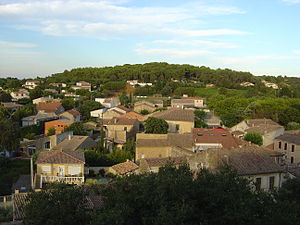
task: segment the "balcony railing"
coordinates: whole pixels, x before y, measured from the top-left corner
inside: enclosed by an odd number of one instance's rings
[[[73,184],[84,183],[84,177],[80,176],[66,176],[68,177],[62,176],[51,176],[41,175],[40,183],[40,187],[42,187],[42,183],[56,182],[60,182],[64,183]]]

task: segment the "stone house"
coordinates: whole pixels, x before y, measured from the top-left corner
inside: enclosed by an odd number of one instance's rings
[[[63,150],[61,151],[58,150],[54,151],[49,151],[40,153],[36,162],[37,168],[37,172],[35,178],[35,183],[39,184],[39,188],[42,188],[45,183],[57,182],[61,182],[69,184],[80,184],[84,183],[84,170],[85,158],[83,152],[78,152],[67,150]]]
[[[195,118],[193,110],[175,109],[170,109],[168,110],[161,111],[159,112],[155,112],[151,114],[147,115],[147,117],[153,117],[165,120],[168,123],[169,127],[168,132],[171,133],[181,133],[179,134],[186,133],[190,133],[192,128],[194,128],[194,118]]]
[[[155,109],[164,107],[163,106],[163,101],[161,100],[147,101],[143,100],[145,101],[139,101],[135,102],[134,107],[134,111],[139,113],[144,110],[146,110],[151,113],[151,112],[155,111]]]
[[[63,112],[59,115],[60,119],[65,120],[67,120],[71,122],[69,123],[79,122],[81,118],[80,119],[80,114],[77,110],[73,109],[69,110]]]
[[[91,91],[91,84],[87,82],[83,81],[80,81],[76,83],[77,84],[70,87],[75,90],[79,90],[81,89]]]
[[[90,149],[95,148],[97,144],[93,139],[88,136],[74,135],[68,135],[66,138],[53,148],[53,150],[70,150],[72,151]]]
[[[275,138],[283,134],[284,132],[284,127],[275,122],[270,119],[254,119],[250,120],[245,120],[232,127],[230,130],[234,135],[238,133],[239,133],[238,137],[242,138],[244,135],[250,132],[255,132],[261,134],[263,138],[263,146],[272,146]]]
[[[280,188],[285,179],[286,173],[279,163],[282,162],[282,154],[260,147],[252,145],[253,146],[246,146],[241,148],[229,149],[211,149],[206,151],[202,151],[188,158],[188,162],[192,171],[197,171],[202,168],[206,168],[213,171],[217,170],[223,165],[228,165],[237,171],[238,175],[248,179],[252,182],[253,186],[256,190],[270,190],[274,188]]]
[[[136,136],[136,161],[145,158],[158,158],[177,157],[187,155],[194,155],[194,144],[192,134],[152,134],[138,133]]]
[[[112,119],[114,117],[119,117],[130,112],[131,110],[123,106],[119,105],[119,106],[109,109],[105,112],[103,114],[103,119]]]
[[[106,108],[112,108],[117,106],[121,103],[120,102],[118,98],[95,98],[95,101],[100,103]]]
[[[171,102],[171,107],[174,108],[178,108],[182,109],[187,108],[203,108],[205,107],[204,100],[203,98],[184,98],[180,99],[172,99]]]
[[[284,154],[285,156],[285,162],[288,164],[299,164],[300,162],[300,134],[290,134],[286,133],[284,134],[279,136],[275,138],[274,143],[274,150],[278,151]]]
[[[35,89],[40,83],[40,81],[31,80],[27,80],[24,85],[21,85],[25,88],[30,89]]]

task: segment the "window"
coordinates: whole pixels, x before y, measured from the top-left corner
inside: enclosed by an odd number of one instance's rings
[[[81,171],[81,167],[79,166],[69,166],[68,169],[68,173],[71,175],[79,175]]]
[[[42,173],[50,173],[51,171],[51,166],[43,166],[41,167]]]
[[[294,157],[291,157],[291,164],[295,163],[294,162]]]
[[[278,144],[278,148],[281,149],[282,145],[282,143],[280,141]]]
[[[261,190],[261,178],[256,178],[255,186],[256,190],[257,191]]]
[[[284,146],[284,150],[287,150],[287,143],[285,143]]]
[[[274,187],[275,178],[276,177],[272,176],[270,177],[269,178],[269,190],[273,189]]]
[[[50,141],[46,142],[44,144],[44,149],[50,149]]]
[[[291,152],[294,152],[295,148],[295,145],[292,145],[291,148]]]

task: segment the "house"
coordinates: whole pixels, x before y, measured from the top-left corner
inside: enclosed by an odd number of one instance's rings
[[[30,116],[26,117],[23,117],[22,120],[22,127],[34,125],[36,125],[43,121],[48,121],[58,119],[58,115],[57,115],[54,113],[43,113],[39,112],[35,115]]]
[[[80,100],[80,95],[76,95],[75,93],[65,93],[64,96],[66,97],[73,98],[74,101],[76,101]]]
[[[57,182],[61,182],[69,184],[80,184],[84,183],[84,170],[85,158],[83,152],[79,152],[67,150],[58,150],[52,151],[40,152],[36,162],[37,167],[36,180],[40,180],[40,184],[39,188],[42,188],[45,183]]]
[[[133,162],[129,160],[128,160],[125,162],[114,165],[110,167],[109,166],[108,172],[114,174],[114,175],[123,176],[134,174],[138,171],[139,167],[138,165]]]
[[[35,137],[31,140],[27,139],[23,139],[20,144],[21,146],[21,151],[26,155],[31,155],[35,153],[36,152],[48,150],[47,151],[55,147],[71,135],[72,137],[73,133],[72,131],[68,131],[70,132],[65,132],[60,134],[48,136],[40,135]]]
[[[119,117],[131,111],[131,110],[123,106],[119,105],[119,106],[109,109],[105,112],[103,114],[103,119],[112,119],[114,117]]]
[[[64,83],[50,83],[49,86],[52,86],[60,88],[62,87],[66,87],[67,85]]]
[[[55,120],[46,122],[44,124],[44,134],[47,135],[48,135],[48,133],[50,129],[54,129],[55,130],[55,134],[60,134],[64,132],[65,128],[69,126],[72,123],[68,120],[64,120],[60,119],[59,120]]]
[[[284,132],[284,127],[275,122],[270,119],[254,119],[250,120],[245,120],[232,127],[230,130],[234,135],[238,135],[238,137],[242,138],[245,134],[251,132],[255,132],[261,134],[263,138],[263,146],[268,146],[273,144],[275,138],[283,134]]]
[[[112,108],[117,106],[121,103],[120,102],[118,98],[95,98],[95,101],[101,103],[104,107],[110,109],[108,108]]]
[[[131,138],[135,138],[136,133],[138,132],[140,127],[140,123],[137,119],[133,119],[121,117],[117,118],[118,117],[115,117],[110,120],[108,120],[104,121],[104,125],[107,139],[117,144],[122,145],[126,143],[127,139]]]
[[[201,151],[209,149],[223,148],[227,148],[228,149],[240,147],[244,145],[248,145],[248,142],[245,142],[240,139],[233,136],[228,130],[222,129],[213,129],[197,128],[193,128],[192,131],[194,141],[195,145],[195,150],[199,150]]]
[[[140,173],[151,172],[157,173],[161,167],[168,165],[176,166],[177,167],[179,166],[187,163],[186,157],[167,157],[165,158],[144,158],[140,160],[139,165],[139,171]]]
[[[51,96],[46,96],[48,97],[43,97],[37,98],[32,100],[33,104],[39,105],[37,104],[41,103],[45,103],[54,102],[58,103],[62,101],[59,99],[55,99]]]
[[[91,117],[99,118],[102,119],[103,118],[103,114],[108,110],[105,108],[101,109],[99,109],[91,111],[90,113]]]
[[[30,92],[25,89],[19,89],[18,91],[12,92],[10,94],[13,100],[17,101],[17,100],[25,98],[30,98],[29,93]]]
[[[216,116],[213,111],[208,111],[210,112],[207,112],[204,118],[204,121],[207,125],[209,129],[212,129],[221,127],[221,121],[220,117]]]
[[[188,155],[194,155],[194,144],[193,137],[191,133],[183,134],[152,134],[138,133],[136,136],[136,161],[145,158],[159,158],[176,157]]]
[[[279,136],[275,138],[274,143],[274,150],[282,153],[285,155],[286,163],[289,164],[296,164],[300,163],[300,134],[295,134],[283,133],[285,134]]]
[[[60,119],[65,120],[67,120],[71,122],[69,123],[79,122],[80,120],[80,114],[77,110],[73,109],[69,110],[62,112],[59,116]]]
[[[248,82],[244,82],[240,83],[240,86],[246,87],[250,87],[256,85],[254,83]]]
[[[58,102],[40,102],[36,107],[36,108],[38,112],[47,113],[56,113],[58,115],[64,111],[64,106],[63,108],[62,103]]]
[[[149,82],[148,83],[142,82],[138,82],[138,80],[128,80],[127,83],[132,86],[142,86],[140,87],[148,86],[152,86],[153,84]]]
[[[202,168],[206,168],[213,171],[217,170],[223,165],[228,165],[235,169],[238,175],[248,179],[252,182],[253,186],[256,190],[270,190],[281,187],[286,175],[285,170],[277,163],[281,161],[282,154],[260,147],[253,145],[240,148],[228,149],[211,149],[206,151],[202,151],[192,156],[188,157],[188,162],[192,171],[197,171]]]
[[[140,114],[133,111],[128,113],[127,113],[120,116],[121,117],[123,118],[136,119],[141,122],[144,121],[144,116]]]
[[[192,110],[176,109],[168,109],[170,110],[166,110],[152,113],[152,114],[147,115],[147,117],[153,117],[165,120],[168,123],[169,127],[168,133],[190,133],[192,128],[194,127],[194,113]]]
[[[174,108],[178,108],[182,109],[187,108],[205,108],[204,99],[200,98],[183,98],[181,99],[172,99],[171,102],[171,107]]]
[[[265,86],[271,88],[275,89],[279,89],[278,85],[274,83],[268,82],[264,80],[262,80],[262,84],[263,82]]]
[[[26,81],[24,85],[22,85],[23,87],[29,89],[33,89],[37,87],[40,83],[40,81],[31,80],[27,80],[29,81]]]
[[[1,102],[1,105],[4,107],[13,111],[15,111],[23,107],[24,107],[24,105],[15,103],[16,102]]]
[[[70,87],[75,90],[79,90],[81,89],[91,91],[91,84],[87,82],[83,81],[80,81],[76,83],[77,84]]]
[[[145,100],[143,101],[139,101],[135,102],[134,107],[134,111],[139,113],[144,110],[146,110],[151,113],[152,112],[156,109],[159,108],[163,107],[163,101],[161,100],[149,101],[145,101]]]
[[[53,150],[70,150],[72,151],[90,149],[95,148],[97,144],[93,139],[88,136],[73,135],[71,134],[66,138],[53,148]]]

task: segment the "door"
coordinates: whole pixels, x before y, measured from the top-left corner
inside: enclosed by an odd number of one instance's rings
[[[58,169],[58,176],[64,176],[64,166],[59,166]]]

